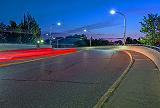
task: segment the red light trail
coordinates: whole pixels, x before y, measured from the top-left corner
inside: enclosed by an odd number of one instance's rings
[[[0,52],[0,62],[10,62],[20,60],[32,59],[37,58],[43,57],[54,56],[66,54],[71,53],[77,52],[77,49],[76,48],[72,48],[60,50],[54,50],[51,48],[38,48],[40,49],[35,49],[19,50],[14,50],[4,51]]]

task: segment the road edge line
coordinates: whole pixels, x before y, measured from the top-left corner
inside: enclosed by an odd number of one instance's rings
[[[134,63],[134,60],[131,54],[132,53],[130,53],[127,51],[122,51],[125,52],[130,58],[130,63],[129,64],[122,74],[114,83],[107,91],[99,100],[96,105],[93,106],[93,108],[103,108],[101,107],[105,104],[104,103],[108,102],[110,97],[113,95],[115,91],[123,80],[127,74]]]

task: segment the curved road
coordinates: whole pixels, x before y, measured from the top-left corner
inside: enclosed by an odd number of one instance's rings
[[[130,61],[128,56],[123,52],[117,52],[113,50],[95,49],[90,50],[83,50],[80,52],[73,54],[55,57],[28,63],[27,63],[0,68],[0,108],[92,108],[100,98],[114,82],[122,73],[128,65]]]

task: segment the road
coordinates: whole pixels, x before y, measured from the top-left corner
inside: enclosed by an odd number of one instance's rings
[[[134,60],[134,62],[128,73],[125,77],[125,78],[121,83],[112,96],[108,101],[106,101],[102,108],[160,108],[160,71],[159,71],[157,66],[155,65],[153,61],[144,55],[143,54],[131,51],[130,52]]]
[[[9,66],[0,68],[0,108],[92,108],[100,98],[114,82],[122,73],[128,65],[130,60],[129,59],[125,52],[119,52],[112,50],[96,49],[91,50],[84,50],[80,52],[73,54],[60,56],[27,63]]]

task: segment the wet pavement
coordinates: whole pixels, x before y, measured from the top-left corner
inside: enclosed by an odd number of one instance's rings
[[[21,64],[0,68],[0,108],[92,108],[100,98],[114,82],[122,73],[128,65],[130,61],[128,56],[123,52],[117,52],[113,50],[95,49],[89,50],[79,52],[74,54],[60,56],[52,58],[48,58],[41,60],[33,62]]]

